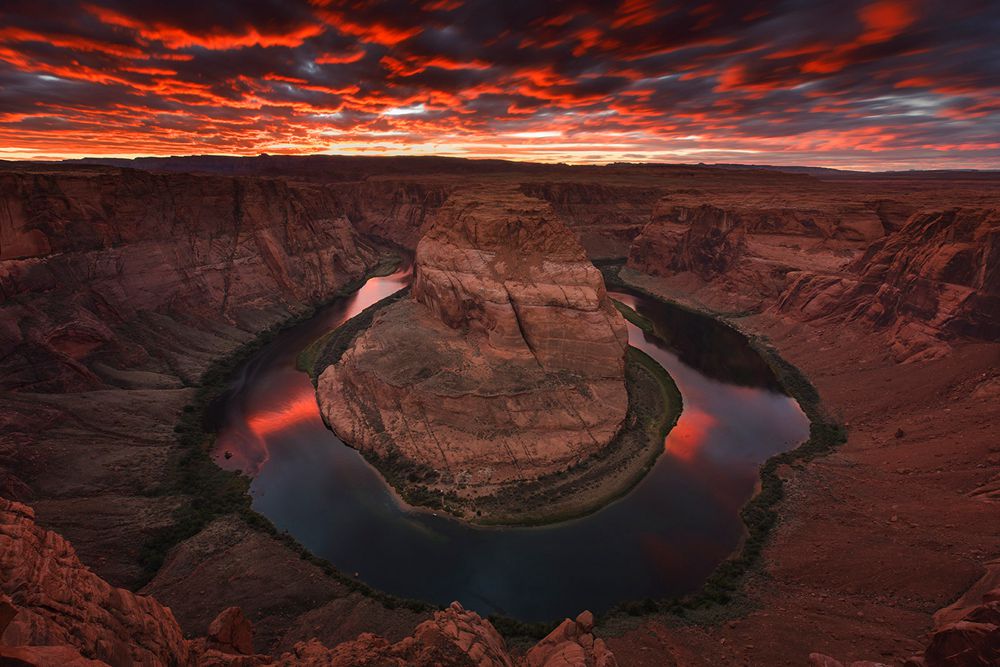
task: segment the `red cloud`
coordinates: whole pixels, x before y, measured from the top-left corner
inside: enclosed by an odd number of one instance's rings
[[[910,155],[931,161],[917,164],[996,165],[996,129],[1000,120],[992,41],[971,17],[899,0],[862,2],[841,16],[805,2],[791,10],[722,12],[722,3],[705,2],[693,8],[649,0],[588,4],[568,13],[540,4],[527,16],[502,11],[486,0],[421,0],[395,5],[391,14],[364,0],[315,0],[259,16],[250,5],[222,0],[195,16],[176,16],[146,0],[127,3],[93,0],[88,4],[69,3],[57,29],[44,29],[46,17],[5,14],[0,36],[0,156],[221,152],[229,153],[346,151],[442,153],[566,161],[623,160],[811,161],[822,164],[905,164]]]

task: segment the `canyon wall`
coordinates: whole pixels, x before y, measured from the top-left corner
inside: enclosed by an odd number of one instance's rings
[[[776,305],[780,312],[810,319],[825,318],[859,319],[878,329],[886,329],[897,357],[912,360],[919,357],[937,356],[947,352],[945,342],[966,339],[993,341],[1000,339],[1000,209],[960,209],[915,215],[898,231],[875,243],[840,276],[803,271],[790,274],[788,287]]]
[[[83,559],[116,584],[134,586],[143,580],[142,553],[149,536],[169,527],[185,498],[166,492],[178,453],[174,426],[208,364],[254,338],[259,333],[330,298],[378,261],[377,251],[351,226],[326,188],[271,179],[181,174],[152,174],[123,168],[18,165],[0,170],[0,446],[0,494],[31,502],[42,524],[59,530],[77,545]]]
[[[375,179],[359,183],[353,183],[331,186],[331,191],[344,215],[362,232],[389,240],[412,250],[416,245],[426,224],[443,204],[456,185],[453,181],[431,178],[426,179],[396,180]]]
[[[843,319],[863,321],[868,329],[886,332],[897,361],[946,354],[948,341],[997,339],[1000,335],[997,268],[998,209],[966,207],[914,213],[903,225],[892,215],[914,208],[880,201],[882,217],[893,218],[886,236],[869,227],[876,240],[864,243],[865,235],[855,235],[860,223],[817,223],[817,217],[803,227],[803,211],[787,218],[740,206],[678,206],[661,202],[652,220],[632,242],[626,268],[637,273],[665,279],[674,288],[704,302],[709,309],[728,311],[776,309],[781,315],[804,321]],[[856,219],[869,219],[867,213]]]
[[[704,205],[693,209],[674,210],[670,216],[647,224],[630,248],[627,264],[632,269],[652,275],[669,275],[689,271],[707,280],[727,271],[737,260],[746,247],[747,224],[738,214],[711,205]]]
[[[250,338],[254,333],[332,295],[349,280],[361,275],[377,255],[341,214],[329,193],[317,187],[288,185],[284,181],[184,175],[156,175],[130,170],[93,169],[82,171],[19,171],[0,174],[0,319],[0,387],[22,391],[77,391],[107,387],[160,388],[195,382],[209,358]]]
[[[632,240],[649,220],[654,206],[662,195],[662,189],[651,184],[647,186],[578,181],[523,182],[520,189],[525,195],[547,201],[556,215],[576,234],[587,253],[593,259],[618,258],[625,256]]]

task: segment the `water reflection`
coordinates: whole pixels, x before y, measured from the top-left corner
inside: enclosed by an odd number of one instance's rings
[[[686,409],[665,443],[665,454],[633,492],[591,516],[558,525],[531,529],[480,529],[402,506],[371,466],[323,427],[308,377],[295,369],[295,357],[308,342],[409,283],[408,271],[391,276],[371,280],[352,297],[334,305],[301,326],[282,334],[243,367],[224,398],[215,405],[214,417],[219,435],[214,456],[221,466],[255,474],[251,489],[254,508],[317,554],[383,591],[444,604],[456,599],[482,613],[504,613],[527,620],[550,620],[588,608],[599,612],[625,599],[682,594],[696,589],[713,568],[737,546],[743,532],[738,510],[754,491],[759,463],[805,439],[809,424],[794,401],[774,390],[774,378],[736,331],[632,294],[614,293],[671,334],[666,342],[629,325],[630,342],[650,354],[672,374],[683,396]],[[718,345],[716,350],[690,349]]]

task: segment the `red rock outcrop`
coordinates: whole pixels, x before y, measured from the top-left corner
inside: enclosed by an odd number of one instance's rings
[[[348,443],[382,460],[398,457],[442,474],[442,484],[462,494],[489,494],[499,485],[527,481],[565,468],[600,450],[616,433],[628,408],[623,376],[627,335],[623,321],[608,299],[600,273],[589,262],[580,245],[544,204],[513,191],[475,190],[454,193],[418,246],[413,298],[386,308],[337,363],[327,368],[318,379],[318,396],[326,421]]]
[[[917,214],[899,231],[870,246],[864,255],[843,276],[802,272],[790,274],[790,284],[776,306],[781,311],[809,319],[842,317],[867,321],[874,327],[887,330],[897,359],[931,358],[947,352],[946,341],[960,338],[986,340],[1000,340],[1000,211],[993,209],[953,209],[935,213]]]
[[[553,631],[526,653],[524,660],[525,667],[558,667],[569,665],[584,667],[617,667],[617,662],[602,639],[593,636],[594,618],[590,612],[583,612],[574,620],[566,619]]]
[[[435,613],[434,618],[419,625],[412,635],[394,643],[370,633],[364,633],[354,640],[329,648],[314,640],[297,644],[294,650],[279,657],[274,664],[284,667],[302,666],[359,667],[368,666],[391,667],[472,666],[479,667],[514,667],[515,662],[509,653],[503,639],[491,625],[474,612],[466,611],[457,603],[453,603],[449,608]]]
[[[184,664],[189,658],[189,649],[171,612],[151,598],[135,595],[125,590],[112,587],[80,563],[71,545],[55,533],[43,530],[34,524],[34,512],[25,505],[0,499],[0,592],[8,596],[17,611],[0,638],[3,644],[10,646],[72,646],[84,656],[116,666],[125,665]]]
[[[208,629],[208,646],[230,653],[249,655],[253,653],[253,630],[252,626],[239,607],[234,606],[224,610],[213,620]]]

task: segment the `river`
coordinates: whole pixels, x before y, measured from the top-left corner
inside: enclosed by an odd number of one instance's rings
[[[672,375],[683,396],[684,410],[656,465],[630,493],[590,516],[550,526],[530,528],[479,528],[401,504],[378,473],[323,425],[309,377],[295,368],[295,358],[307,343],[410,282],[409,270],[372,279],[352,295],[325,308],[309,321],[285,331],[242,366],[210,415],[219,435],[213,456],[220,466],[249,473],[253,508],[338,569],[388,593],[443,604],[456,600],[482,614],[499,613],[527,621],[547,621],[576,614],[585,608],[599,613],[624,600],[679,595],[695,591],[719,563],[737,548],[745,531],[738,511],[751,496],[758,480],[758,466],[770,456],[796,446],[808,436],[808,420],[794,400],[781,393],[770,370],[737,332],[709,318],[630,293],[611,293],[671,333],[664,341],[629,324],[629,342],[653,357]]]

